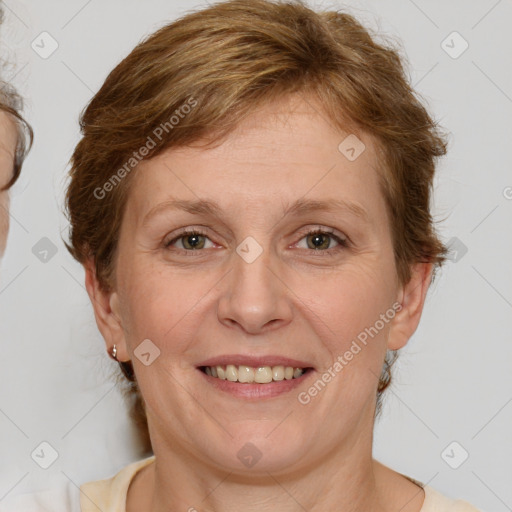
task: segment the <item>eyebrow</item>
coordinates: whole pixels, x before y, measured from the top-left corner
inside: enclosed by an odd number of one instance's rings
[[[340,199],[316,200],[308,200],[301,198],[292,204],[286,207],[283,213],[283,218],[288,215],[293,214],[299,215],[322,211],[334,213],[337,211],[342,211],[350,214],[360,219],[366,223],[370,223],[370,219],[367,211],[356,203]],[[206,200],[187,200],[172,198],[153,207],[145,216],[142,223],[144,226],[148,224],[152,218],[167,210],[181,210],[196,215],[208,215],[216,217],[222,217],[222,209],[216,201]]]

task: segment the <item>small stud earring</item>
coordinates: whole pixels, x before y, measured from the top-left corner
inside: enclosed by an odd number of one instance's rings
[[[117,361],[117,348],[115,344],[114,344],[110,353],[108,354],[112,357],[111,358]]]

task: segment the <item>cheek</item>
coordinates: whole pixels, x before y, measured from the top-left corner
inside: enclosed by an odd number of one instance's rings
[[[127,275],[122,284],[123,306],[122,316],[124,329],[128,344],[132,352],[142,340],[149,339],[159,347],[165,348],[166,354],[178,353],[182,352],[190,341],[187,332],[197,325],[197,314],[208,290],[213,284],[205,283],[204,274],[201,278],[177,273],[172,273],[168,268],[160,269],[153,267],[138,267],[132,266],[133,271]]]
[[[341,422],[345,421],[350,423],[351,419],[346,417],[346,410],[360,411],[374,398],[386,350],[388,333],[394,314],[392,294],[387,282],[379,277],[379,273],[360,266],[345,269],[336,276],[327,279],[322,287],[322,294],[309,303],[308,322],[314,326],[314,330],[326,354],[323,367],[319,369],[319,380],[326,379],[327,385],[315,383],[303,392],[315,403],[319,415],[338,414]],[[315,396],[321,396],[320,400],[316,400]]]
[[[367,327],[373,325],[391,306],[393,302],[393,288],[383,269],[371,264],[346,265],[339,272],[328,275],[322,282],[321,286],[312,287],[310,283],[305,282],[302,291],[304,297],[311,296],[308,305],[318,319],[317,323],[324,324],[323,332],[328,333],[327,337],[330,341],[332,348],[344,349],[346,342],[354,338]],[[312,299],[312,290],[321,290],[315,292]]]

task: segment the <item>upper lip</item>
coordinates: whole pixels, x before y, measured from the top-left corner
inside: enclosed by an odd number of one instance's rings
[[[269,355],[255,356],[239,354],[233,354],[229,355],[223,355],[210,358],[200,363],[197,367],[216,366],[224,366],[229,364],[238,365],[243,365],[257,368],[265,366],[280,366],[300,368],[314,368],[311,364],[307,362],[295,359],[277,355]]]

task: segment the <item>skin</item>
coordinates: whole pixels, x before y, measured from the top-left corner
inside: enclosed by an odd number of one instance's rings
[[[15,123],[7,113],[0,111],[0,188],[6,185],[12,177],[17,139],[17,132]],[[0,191],[0,257],[4,255],[9,228],[9,193],[7,189]]]
[[[134,177],[121,229],[116,263],[115,286],[111,291],[101,291],[90,260],[86,266],[86,286],[94,307],[96,320],[109,349],[116,343],[119,360],[132,360],[147,409],[148,423],[156,461],[138,473],[128,489],[127,510],[251,511],[420,511],[424,497],[423,489],[372,458],[372,436],[377,384],[386,350],[402,348],[418,326],[433,267],[425,263],[414,265],[411,280],[403,287],[398,281],[385,202],[377,184],[378,155],[370,136],[360,134],[367,149],[352,163],[337,148],[347,134],[333,128],[314,102],[295,95],[258,111],[246,119],[218,148],[175,147],[140,165]],[[248,401],[214,389],[196,367],[202,360],[224,354],[281,355],[310,362],[315,369],[297,389],[274,398]],[[298,393],[308,389],[349,347],[358,334],[372,324],[398,300],[402,309],[307,406],[297,400]],[[342,210],[284,215],[285,207],[300,198],[310,200],[343,199],[359,205],[367,212],[368,223]],[[214,216],[169,209],[143,223],[149,210],[171,198],[216,200],[222,212]],[[314,250],[307,228],[333,229],[337,236],[350,238],[350,246],[344,247],[328,236],[320,241],[333,250],[331,257]],[[203,249],[185,249],[183,237],[165,249],[164,243],[178,237],[180,228],[201,226],[207,231]],[[255,238],[264,252],[250,265],[234,250],[248,236]],[[133,353],[144,339],[150,339],[162,353],[150,366],[144,366]],[[242,465],[236,454],[248,441],[256,446],[263,456],[251,469]]]

